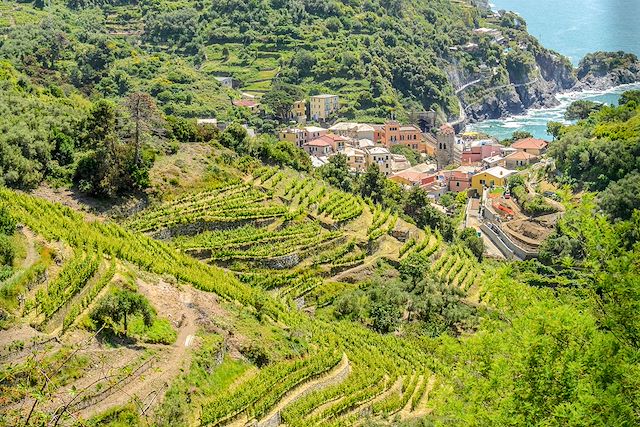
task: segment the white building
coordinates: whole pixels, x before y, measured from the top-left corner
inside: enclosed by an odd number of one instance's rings
[[[233,86],[233,78],[229,76],[220,76],[214,78],[224,87],[231,88],[232,90]]]
[[[392,175],[392,162],[391,153],[386,148],[382,147],[374,147],[366,149],[367,157],[367,165],[374,164],[378,166],[381,172],[387,176]]]

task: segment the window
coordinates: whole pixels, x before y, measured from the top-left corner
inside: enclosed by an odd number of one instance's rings
[[[460,187],[460,182],[456,182],[456,187]]]
[[[485,185],[486,181],[483,179],[481,179],[480,182],[481,185]]]

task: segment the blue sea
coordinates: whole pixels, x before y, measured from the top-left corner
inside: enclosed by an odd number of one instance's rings
[[[640,0],[493,0],[492,5],[494,10],[511,10],[523,16],[527,22],[529,32],[540,40],[546,47],[555,50],[568,57],[576,66],[587,53],[601,50],[608,51],[622,50],[640,55]],[[502,120],[491,120],[469,126],[470,130],[482,131],[501,139],[509,137],[515,130],[526,130],[541,138],[550,138],[546,131],[547,121],[563,121],[563,114],[569,104],[577,99],[587,99],[616,105],[620,92],[631,89],[640,89],[640,85],[633,85],[604,92],[592,92],[564,94],[559,97],[561,104],[551,109],[531,110],[526,115],[512,117]]]

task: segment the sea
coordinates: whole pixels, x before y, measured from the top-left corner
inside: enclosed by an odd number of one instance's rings
[[[576,65],[588,53],[598,51],[626,51],[640,56],[640,0],[493,0],[491,5],[494,10],[511,10],[523,16],[527,22],[529,32],[540,40],[543,45],[566,56]],[[592,91],[577,93],[566,93],[558,96],[560,103],[557,107],[532,110],[523,115],[515,116],[499,120],[488,120],[468,126],[467,130],[480,131],[501,139],[509,138],[514,131],[521,130],[531,132],[536,137],[546,139],[550,137],[546,132],[546,126],[549,121],[556,121],[567,123],[563,117],[568,105],[575,100],[586,99],[609,104],[616,104],[622,92],[633,89],[640,89],[640,84],[623,86],[601,92]]]

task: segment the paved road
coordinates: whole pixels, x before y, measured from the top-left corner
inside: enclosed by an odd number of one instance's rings
[[[506,259],[505,255],[501,252],[499,248],[495,245],[487,235],[481,231],[480,226],[480,222],[478,217],[479,211],[473,208],[468,208],[472,204],[468,204],[467,221],[467,227],[474,228],[481,233],[485,246],[485,255],[490,258],[501,259]]]

